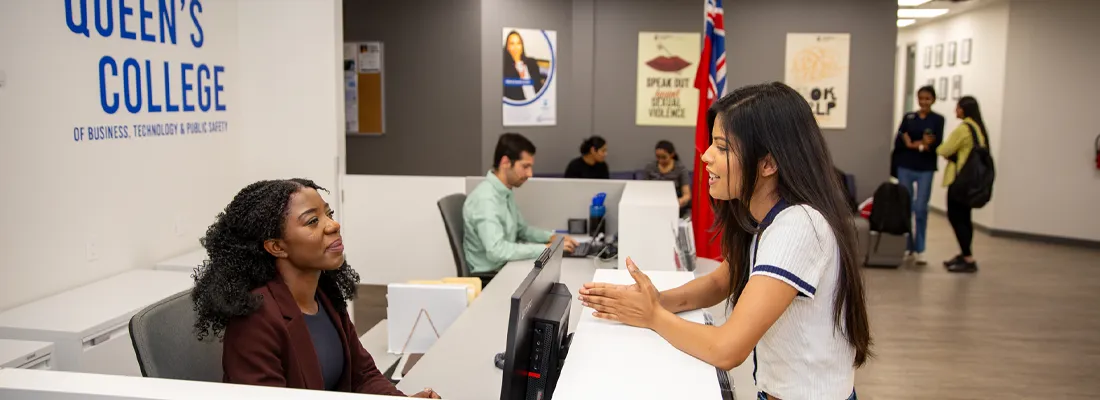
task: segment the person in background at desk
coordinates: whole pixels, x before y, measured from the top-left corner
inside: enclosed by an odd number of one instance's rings
[[[514,200],[513,189],[522,186],[532,175],[535,151],[533,143],[519,133],[504,133],[499,137],[494,153],[493,168],[486,177],[467,197],[463,206],[463,214],[465,230],[463,244],[467,264],[472,273],[498,272],[508,261],[537,258],[556,235],[549,231],[527,226]],[[572,238],[565,236],[565,251],[572,251],[576,244]]]
[[[317,190],[325,190],[308,179],[258,181],[242,189],[208,229],[201,242],[208,252],[209,261],[196,269],[192,298],[197,315],[195,330],[199,339],[224,336],[222,361],[225,382],[229,383],[398,396],[406,396],[384,377],[359,341],[347,310],[347,302],[354,297],[359,276],[345,261],[339,223],[333,219],[333,213]],[[433,390],[426,389],[411,397],[440,398]]]
[[[606,164],[607,148],[607,142],[601,136],[592,136],[584,141],[581,145],[580,152],[582,156],[574,159],[569,163],[564,174],[564,178],[587,179],[610,179],[609,166]]]
[[[934,174],[937,169],[937,149],[942,142],[945,120],[943,116],[930,110],[937,96],[932,86],[923,86],[917,91],[919,110],[905,114],[899,126],[895,143],[894,155],[896,167],[896,175],[900,185],[908,190],[912,195],[911,210],[915,218],[914,232],[909,237],[907,245],[908,254],[919,265],[927,264],[923,254],[925,249],[928,213],[928,207]]]
[[[628,286],[589,282],[579,292],[583,305],[594,308],[596,317],[654,330],[676,348],[716,367],[729,370],[741,365],[752,353],[759,399],[809,400],[855,399],[854,371],[870,357],[871,338],[860,266],[856,262],[856,235],[823,137],[807,103],[798,92],[780,82],[739,88],[721,99],[711,109],[712,144],[701,157],[709,174],[709,194],[716,202],[715,217],[722,235],[724,262],[721,267],[678,288],[658,293],[646,275],[628,258],[627,266],[636,283]],[[678,317],[674,313],[714,306],[727,299],[733,307],[726,323],[717,327],[693,323]]]
[[[666,140],[662,140],[657,143],[655,151],[656,160],[645,167],[645,180],[662,180],[673,181],[680,208],[681,217],[689,216],[691,212],[691,192],[690,185],[692,177],[691,172],[680,162],[673,144]]]

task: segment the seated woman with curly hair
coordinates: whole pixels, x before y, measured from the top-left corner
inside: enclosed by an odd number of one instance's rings
[[[224,381],[230,383],[401,396],[405,395],[384,377],[359,341],[347,310],[347,301],[354,298],[359,276],[345,261],[339,223],[333,219],[333,212],[317,191],[323,189],[308,179],[258,181],[242,189],[208,229],[202,241],[210,260],[196,271],[192,297],[197,315],[195,330],[200,339],[210,335],[223,338],[223,357]],[[440,398],[430,388],[411,397]]]

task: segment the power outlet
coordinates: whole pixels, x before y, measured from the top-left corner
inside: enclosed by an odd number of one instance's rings
[[[89,241],[86,245],[86,256],[88,262],[96,262],[99,258],[99,252],[98,245],[93,241]]]

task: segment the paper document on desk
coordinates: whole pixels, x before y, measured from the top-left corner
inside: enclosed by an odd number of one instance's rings
[[[425,353],[446,330],[465,310],[468,304],[468,286],[459,284],[429,285],[405,284],[389,284],[387,293],[388,345],[388,352],[396,354],[404,354]]]

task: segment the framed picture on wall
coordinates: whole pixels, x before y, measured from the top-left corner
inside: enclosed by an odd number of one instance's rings
[[[934,78],[929,78],[926,85],[930,87],[935,88],[936,86],[936,79]]]
[[[959,100],[962,96],[962,75],[954,75],[952,78],[951,95],[952,100]]]
[[[932,46],[926,46],[924,49],[924,62],[923,64],[925,69],[927,69],[931,68],[932,62]]]
[[[957,54],[957,42],[953,41],[948,44],[947,53],[947,66],[953,66],[956,64]]]
[[[939,100],[947,100],[948,96],[948,77],[939,77],[939,84],[936,89]]]
[[[967,65],[971,62],[971,57],[972,39],[968,38],[963,40],[962,41],[960,47],[960,58],[961,64]]]
[[[943,65],[944,57],[944,47],[942,43],[935,46],[935,66],[938,68]]]

